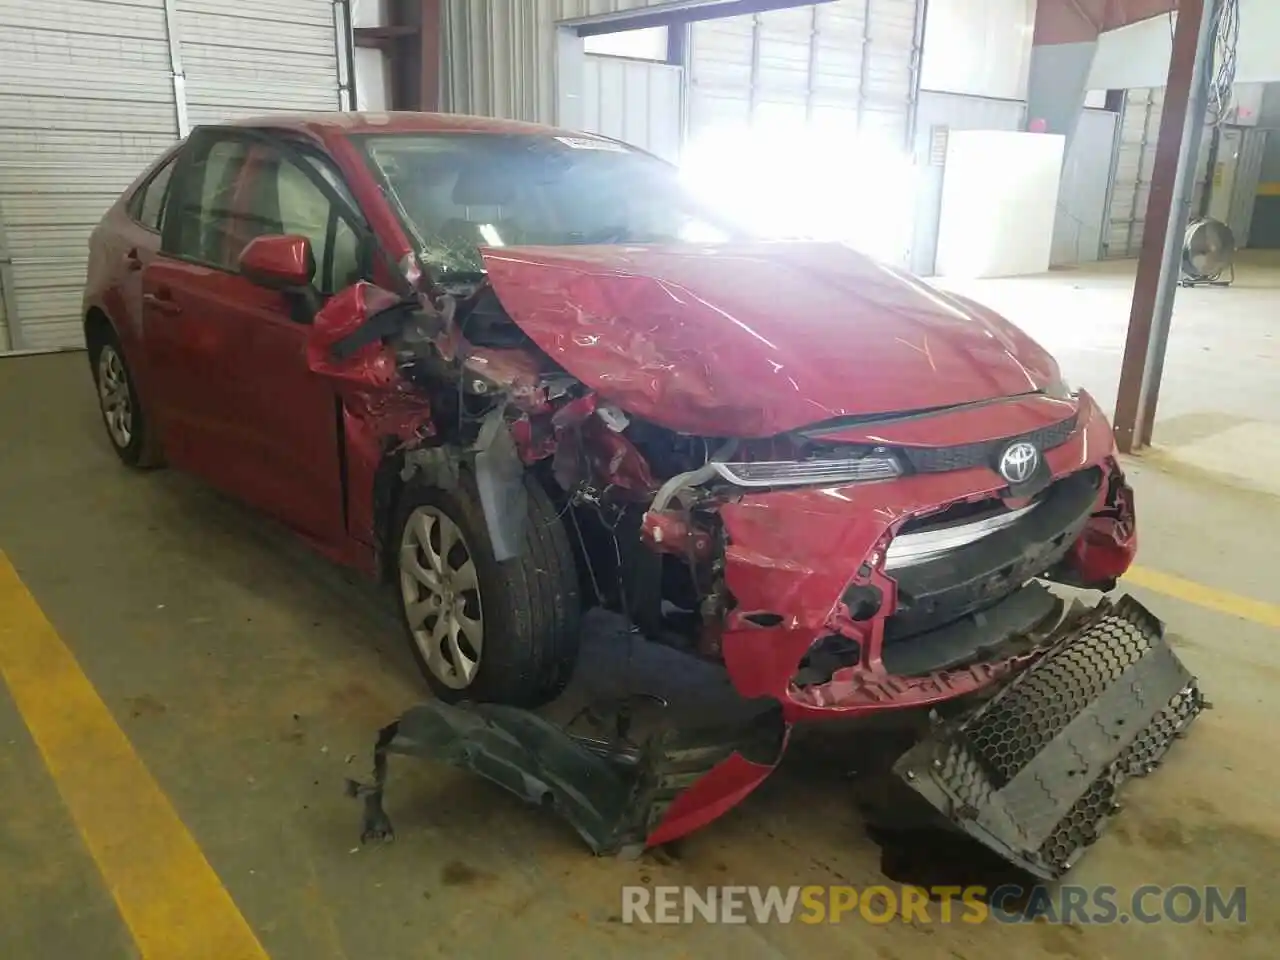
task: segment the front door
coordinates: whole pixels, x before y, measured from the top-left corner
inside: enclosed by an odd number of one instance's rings
[[[296,312],[288,294],[255,285],[239,273],[238,256],[249,240],[265,234],[296,233],[311,239],[318,265],[316,284],[325,295],[359,275],[356,235],[348,223],[333,224],[335,213],[324,193],[297,166],[268,144],[214,131],[196,135],[172,188],[160,255],[143,271],[144,321],[151,366],[162,380],[162,441],[172,462],[267,512],[305,534],[326,543],[338,543],[344,532],[338,401],[330,384],[310,371],[305,358],[308,319]]]

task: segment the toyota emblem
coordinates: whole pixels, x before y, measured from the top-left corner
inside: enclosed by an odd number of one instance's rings
[[[1009,445],[1002,454],[998,467],[1000,475],[1011,484],[1021,484],[1029,480],[1035,473],[1040,461],[1040,453],[1034,445],[1024,440]]]

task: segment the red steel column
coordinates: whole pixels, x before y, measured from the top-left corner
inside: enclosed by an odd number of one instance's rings
[[[440,86],[442,51],[441,12],[442,0],[422,0],[419,12],[419,62],[418,111],[436,112],[440,110]]]
[[[1157,301],[1166,239],[1174,198],[1174,188],[1182,139],[1197,57],[1197,48],[1205,0],[1180,0],[1148,205],[1117,397],[1114,424],[1115,437],[1121,452],[1130,453],[1140,446],[1139,420],[1142,385],[1150,343],[1153,317]]]
[[[442,50],[441,15],[441,0],[390,0],[387,13],[390,24],[373,27],[358,27],[353,29],[355,46],[379,48],[386,56],[390,90],[390,109],[434,112],[440,110],[440,82]]]

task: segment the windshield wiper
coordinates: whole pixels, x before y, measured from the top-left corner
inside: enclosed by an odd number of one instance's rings
[[[813,426],[796,431],[805,437],[816,438],[856,427],[906,421],[930,417],[938,414],[1002,403],[1040,394],[1043,391],[1030,391],[1011,395],[905,411],[887,412],[863,415],[853,415],[822,422]]]

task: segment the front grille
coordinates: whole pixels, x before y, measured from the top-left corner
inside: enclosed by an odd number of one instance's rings
[[[1078,424],[1078,414],[1067,419],[1028,433],[990,441],[935,448],[903,447],[896,450],[916,473],[939,473],[993,465],[1001,451],[1012,442],[1029,441],[1043,452],[1057,447],[1066,442],[1075,431]]]
[[[983,609],[1058,563],[1079,536],[1091,513],[1103,480],[1100,469],[1090,468],[1067,476],[1052,484],[1034,508],[1012,524],[936,558],[890,571],[898,586],[898,608],[885,624],[885,641],[907,638],[942,626],[975,611]]]

